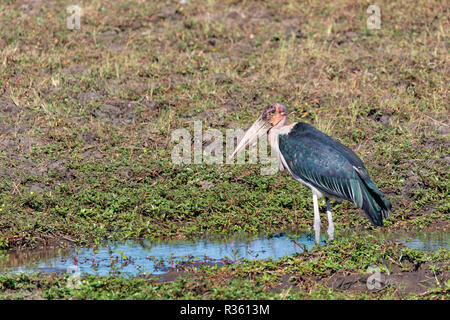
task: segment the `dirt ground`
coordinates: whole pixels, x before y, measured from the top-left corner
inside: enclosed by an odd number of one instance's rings
[[[194,120],[200,120],[204,129],[217,129],[225,135],[226,129],[247,128],[267,105],[280,101],[288,107],[290,121],[305,121],[347,145],[362,158],[377,186],[391,199],[394,210],[383,227],[386,232],[413,232],[423,230],[449,232],[450,119],[449,102],[448,8],[437,0],[418,6],[415,1],[377,2],[381,10],[381,29],[369,30],[367,24],[369,3],[343,0],[330,2],[264,1],[146,1],[78,1],[82,12],[80,29],[67,29],[68,3],[59,1],[20,0],[0,3],[0,219],[0,249],[4,251],[47,246],[68,247],[99,244],[106,240],[143,239],[149,240],[196,239],[206,236],[245,234],[270,234],[287,230],[312,233],[313,212],[310,192],[285,173],[269,176],[260,175],[261,164],[242,165],[174,164],[170,155],[175,145],[170,138],[175,129],[193,130]],[[355,269],[339,268],[327,261],[335,256],[321,257],[330,274],[317,275],[313,269],[300,276],[288,268],[275,279],[282,291],[302,283],[318,283],[333,291],[357,292],[364,289],[366,264],[362,263]],[[402,271],[394,268],[383,284],[402,283],[407,292],[427,298],[430,284],[448,288],[448,273],[434,274],[433,268],[448,269],[448,259],[429,256],[429,261],[420,264],[417,270]],[[361,211],[346,201],[332,204],[337,234],[350,230],[370,232],[374,230]],[[230,297],[224,286],[236,287],[224,280],[225,285],[207,296]],[[181,282],[173,280],[168,291],[168,297],[176,297]],[[265,289],[257,297],[263,296],[275,286],[261,282],[256,287]],[[349,248],[360,259],[371,260],[356,248]],[[315,290],[316,298],[337,298],[323,293]],[[388,289],[380,291],[381,296],[396,295]],[[304,298],[305,290],[295,294],[295,298]]]

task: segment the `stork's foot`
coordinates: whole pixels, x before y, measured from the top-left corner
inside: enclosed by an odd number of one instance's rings
[[[315,240],[315,245],[319,245],[320,243],[320,237],[317,237],[316,235]]]
[[[332,216],[332,214],[330,202],[328,198],[326,198],[327,211],[328,227],[328,233],[329,241],[335,240],[334,239],[334,230],[335,230],[333,221]]]
[[[315,221],[314,226],[315,239],[315,243],[318,244],[320,243],[320,220],[317,224],[317,221]]]
[[[320,216],[318,202],[318,197],[314,192],[313,194],[313,198],[314,216],[314,223],[315,239],[315,243],[318,244],[320,243]]]
[[[329,226],[327,231],[328,235],[328,239],[329,241],[333,241],[334,239],[334,226],[332,227]]]

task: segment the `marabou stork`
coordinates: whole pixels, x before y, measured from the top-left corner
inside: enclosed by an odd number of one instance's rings
[[[343,199],[350,201],[363,210],[373,226],[383,226],[383,218],[387,218],[392,208],[391,203],[380,190],[376,187],[362,161],[354,152],[336,140],[325,134],[307,123],[301,122],[286,124],[288,112],[286,107],[278,102],[265,108],[261,115],[247,131],[233,153],[231,159],[240,151],[258,139],[262,135],[267,133],[270,146],[278,158],[280,165],[280,169],[286,168],[295,179],[312,190],[313,199],[315,240],[318,244],[320,237],[320,219],[318,199],[324,196],[326,200],[328,224],[328,236],[331,241],[334,237],[334,226],[329,198],[333,198],[340,202]]]

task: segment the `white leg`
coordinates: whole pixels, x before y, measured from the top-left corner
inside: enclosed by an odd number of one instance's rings
[[[333,240],[334,240],[334,226],[332,217],[332,213],[329,199],[327,197],[326,199],[327,212],[328,222],[328,236],[330,241]]]
[[[313,197],[314,217],[314,224],[315,238],[315,242],[318,243],[320,242],[320,215],[318,203],[318,199],[317,194],[316,195],[313,191]]]

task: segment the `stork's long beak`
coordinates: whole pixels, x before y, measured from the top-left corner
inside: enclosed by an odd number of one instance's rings
[[[229,159],[233,159],[236,154],[237,154],[246,147],[254,142],[261,136],[266,133],[271,127],[270,123],[269,122],[262,119],[262,116],[260,116],[249,129],[248,129],[232,154]]]

